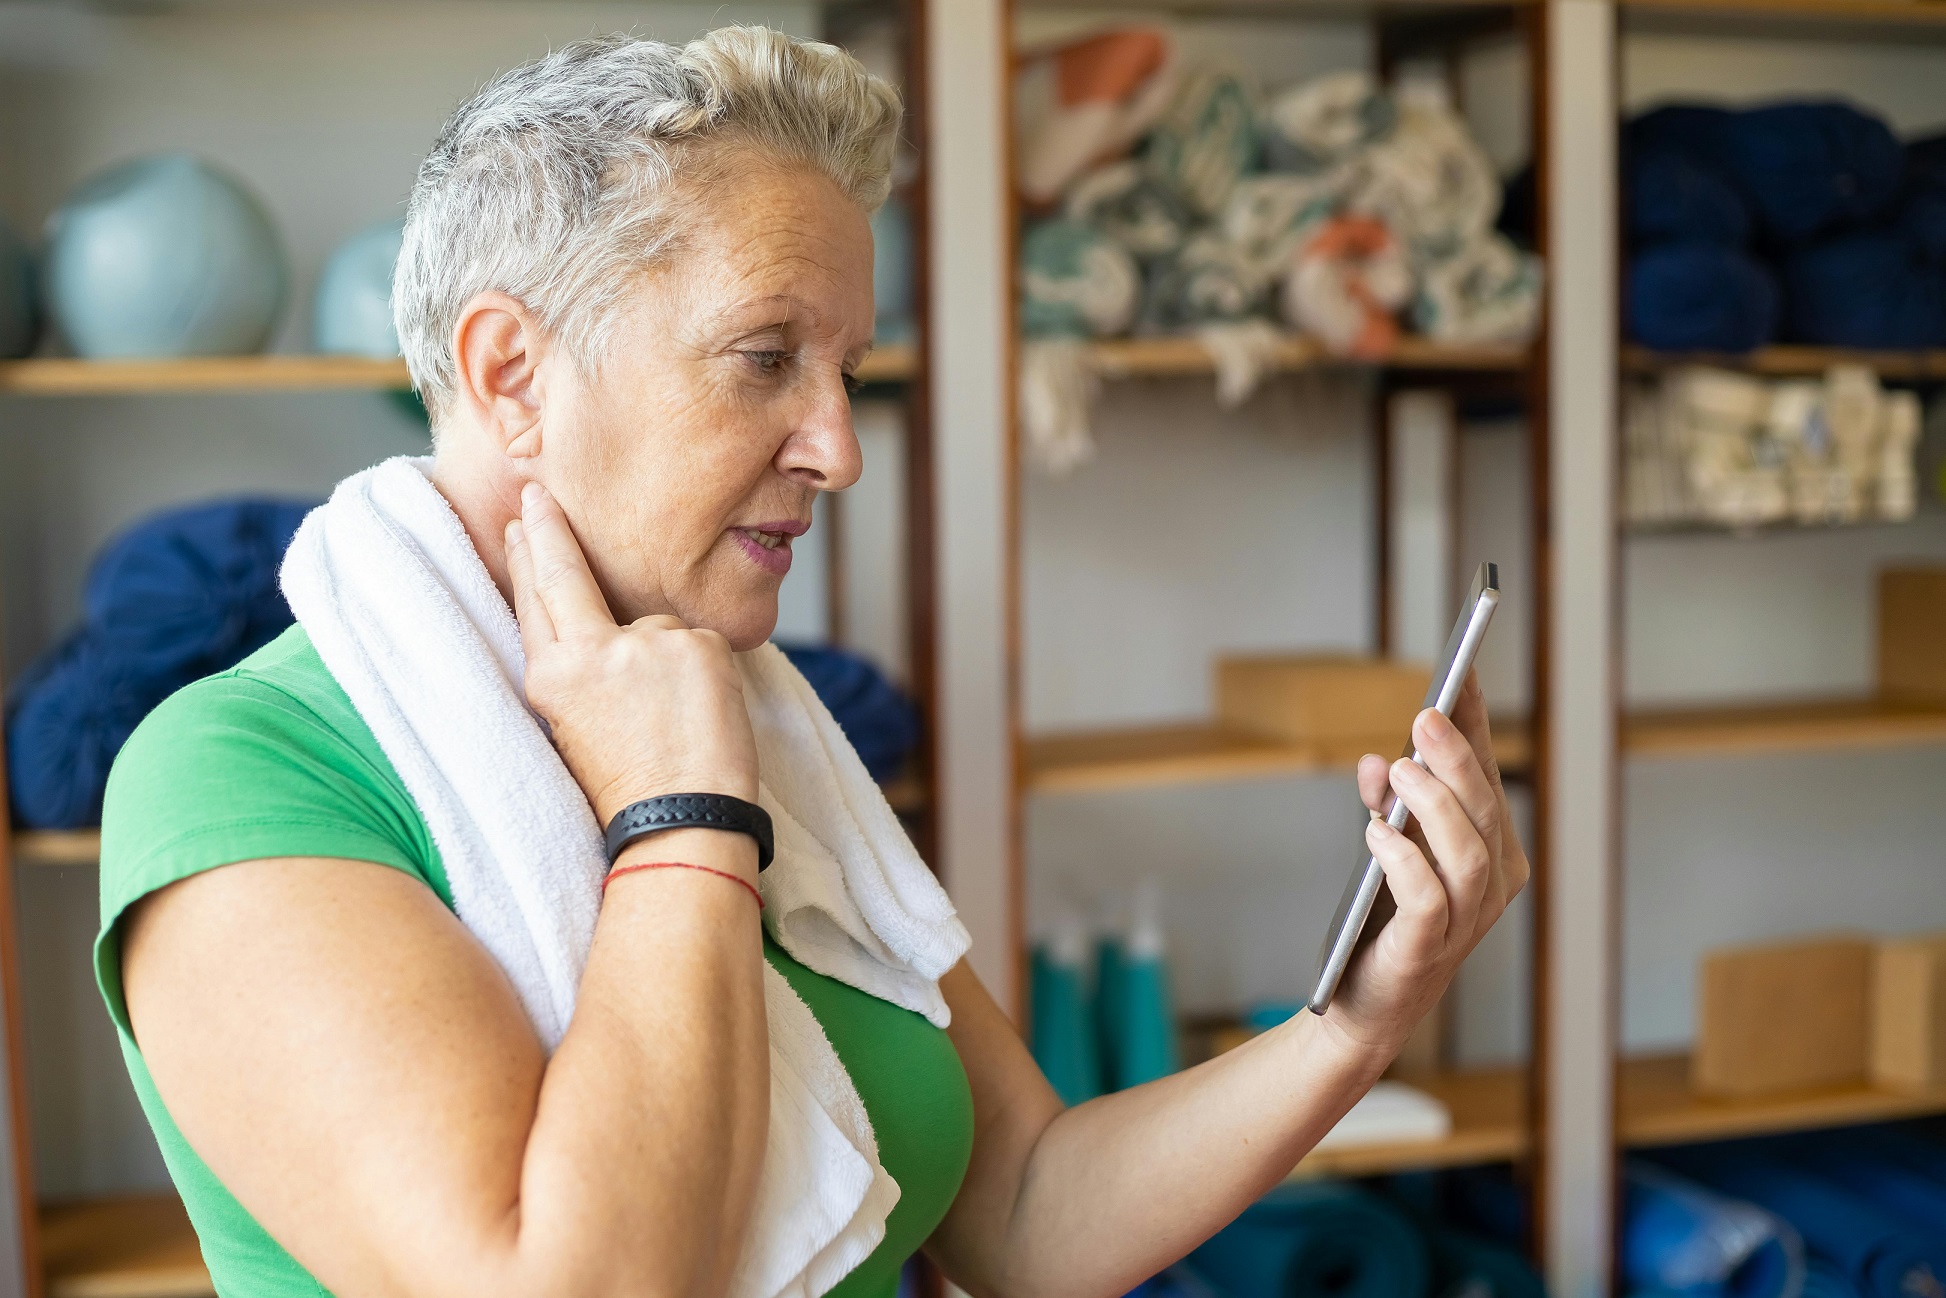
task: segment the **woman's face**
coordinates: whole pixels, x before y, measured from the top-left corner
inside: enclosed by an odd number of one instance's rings
[[[872,242],[867,216],[826,178],[804,171],[753,163],[714,183],[691,218],[682,250],[649,274],[620,320],[597,376],[574,377],[547,397],[541,479],[563,504],[619,623],[662,612],[724,634],[738,650],[762,644],[775,625],[779,587],[792,563],[792,541],[809,526],[817,492],[843,489],[857,480],[861,462],[849,406],[849,377],[870,347],[873,327]]]

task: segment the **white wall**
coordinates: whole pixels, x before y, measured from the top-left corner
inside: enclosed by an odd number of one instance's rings
[[[267,7],[216,6],[143,16],[25,4],[0,4],[0,214],[30,232],[81,178],[113,162],[160,149],[193,149],[246,178],[267,202],[291,254],[295,295],[275,348],[306,348],[311,288],[324,257],[347,234],[399,212],[416,165],[444,116],[487,77],[576,37],[618,29],[678,41],[725,22],[757,21],[808,34],[820,23],[813,3],[650,5],[426,3]],[[340,478],[385,456],[424,449],[425,430],[381,394],[344,394],[0,401],[0,540],[5,551],[5,662],[12,673],[72,622],[87,556],[126,523],[164,506],[242,490],[319,498]],[[166,1181],[134,1101],[87,962],[96,913],[93,870],[28,867],[17,872],[37,1158],[42,1192],[55,1197]],[[822,549],[812,536],[787,587],[784,633],[817,638],[823,632]]]

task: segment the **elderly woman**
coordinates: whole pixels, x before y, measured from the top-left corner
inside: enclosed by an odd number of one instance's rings
[[[435,419],[435,454],[358,474],[304,525],[284,572],[298,626],[235,669],[183,690],[148,718],[115,767],[104,824],[100,977],[140,1097],[225,1298],[313,1295],[888,1295],[918,1249],[975,1295],[1114,1295],[1182,1256],[1279,1180],[1372,1083],[1528,875],[1490,756],[1482,700],[1469,689],[1455,725],[1427,712],[1413,730],[1431,770],[1367,758],[1358,775],[1370,805],[1394,785],[1423,831],[1369,831],[1398,905],[1324,1017],[1304,1015],[1199,1068],[1065,1111],[965,962],[966,936],[827,716],[768,644],[781,583],[818,492],[847,488],[861,471],[846,391],[872,342],[870,210],[885,197],[899,109],[893,92],[838,50],[755,29],[723,29],[682,49],[620,37],[579,43],[498,78],[453,116],[418,175],[394,295],[407,358]]]

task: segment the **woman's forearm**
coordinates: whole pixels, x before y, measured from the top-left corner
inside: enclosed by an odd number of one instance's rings
[[[508,1217],[516,1273],[545,1285],[508,1291],[692,1296],[721,1294],[740,1251],[767,1134],[769,1084],[760,927],[752,894],[733,882],[694,870],[668,869],[619,876],[606,899],[571,1027],[546,1071],[520,1171],[518,1209]],[[694,861],[755,880],[754,853],[747,840],[707,830],[645,842],[633,856]]]
[[[979,1252],[1003,1268],[989,1279],[992,1293],[1009,1298],[1076,1298],[1120,1294],[1180,1258],[1283,1178],[1370,1086],[1389,1059],[1349,1043],[1310,1014],[1304,1014],[1199,1067],[1065,1110],[1048,1124],[1028,1153],[1002,1239]]]

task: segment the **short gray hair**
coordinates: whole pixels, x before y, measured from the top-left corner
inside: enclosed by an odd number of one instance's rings
[[[720,27],[682,47],[620,35],[582,40],[495,78],[450,117],[416,176],[394,279],[392,310],[413,381],[437,420],[455,395],[453,332],[464,304],[481,291],[502,290],[525,304],[585,368],[598,367],[613,320],[635,274],[671,252],[682,232],[676,197],[682,181],[707,182],[715,167],[705,140],[743,146],[761,157],[822,173],[869,213],[886,199],[900,113],[898,93],[842,50],[761,27]]]

